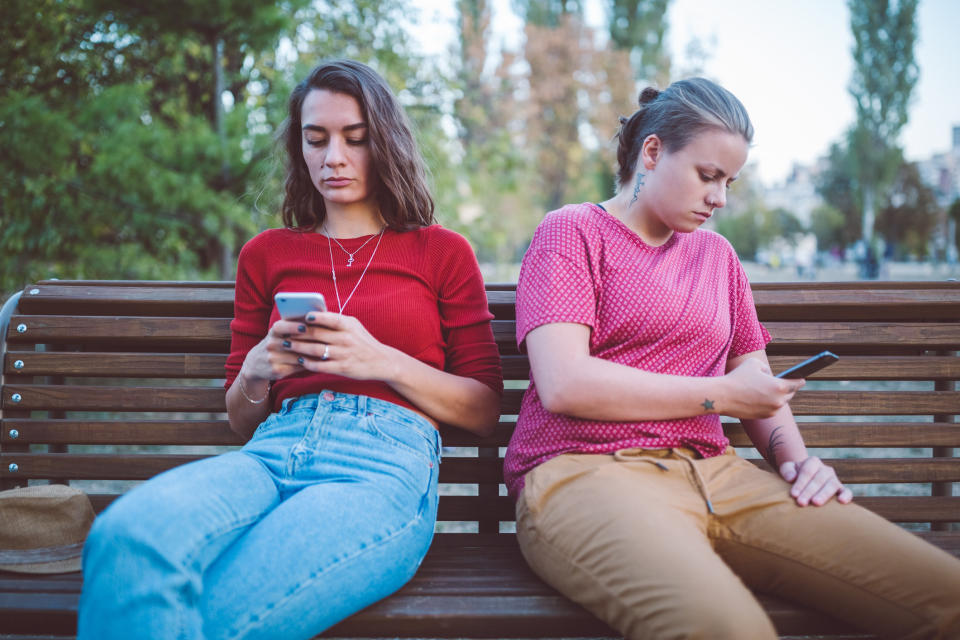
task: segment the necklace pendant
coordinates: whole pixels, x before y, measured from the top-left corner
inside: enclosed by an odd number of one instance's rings
[[[353,265],[354,259],[352,255],[349,255],[348,257],[347,266],[349,267]]]

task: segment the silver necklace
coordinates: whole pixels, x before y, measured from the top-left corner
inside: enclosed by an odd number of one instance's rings
[[[381,231],[377,234],[378,240],[375,246],[368,262],[352,290],[345,302],[341,303],[337,282],[337,278],[333,261],[331,237],[324,224],[325,234],[328,240],[328,250],[330,255],[331,267],[331,271],[339,312],[338,313],[342,316],[345,308],[353,296],[359,285],[366,273],[378,249],[386,228],[386,226],[382,227]],[[367,242],[373,239],[371,237]],[[337,242],[338,246],[341,243]]]
[[[354,261],[354,256],[366,246],[375,236],[371,236],[369,239],[362,244],[352,253],[346,250],[344,246],[334,236],[333,241],[348,255],[347,267],[351,267]],[[328,231],[327,230],[324,224],[324,232]],[[329,240],[330,236],[328,232],[327,236]]]

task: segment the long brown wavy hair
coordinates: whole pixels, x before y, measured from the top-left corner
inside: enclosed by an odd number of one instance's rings
[[[434,203],[427,186],[425,165],[417,147],[407,118],[400,104],[383,78],[368,66],[352,60],[340,59],[325,62],[316,67],[292,92],[289,100],[288,117],[279,135],[286,148],[285,194],[282,209],[282,221],[287,228],[312,229],[322,224],[326,216],[325,201],[312,182],[302,152],[302,106],[307,95],[314,89],[322,89],[351,96],[356,100],[366,123],[371,157],[371,171],[376,200],[381,216],[391,229],[399,231],[430,225],[434,222]]]

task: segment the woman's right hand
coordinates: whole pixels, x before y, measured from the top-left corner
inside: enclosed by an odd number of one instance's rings
[[[251,382],[260,381],[274,381],[305,369],[298,361],[298,354],[291,351],[288,347],[291,337],[302,333],[298,328],[304,323],[295,321],[279,320],[273,324],[265,337],[248,352],[241,369],[240,375]]]
[[[806,382],[801,379],[783,379],[773,376],[765,357],[743,357],[741,362],[731,362],[735,366],[721,378],[724,388],[724,392],[717,407],[722,414],[742,419],[761,419],[771,417],[791,400],[794,395]]]

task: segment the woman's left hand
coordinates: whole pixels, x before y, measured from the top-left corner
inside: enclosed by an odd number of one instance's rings
[[[817,506],[825,504],[835,496],[840,503],[845,504],[851,502],[853,497],[852,492],[839,481],[833,468],[824,464],[820,458],[811,456],[799,462],[789,461],[780,465],[779,470],[781,476],[792,485],[790,493],[800,507],[809,504]]]
[[[308,315],[304,323],[306,330],[290,336],[290,350],[299,354],[303,359],[301,366],[310,371],[334,374],[354,379],[388,381],[395,377],[397,356],[400,352],[380,342],[369,333],[357,318],[330,312],[315,312]]]

